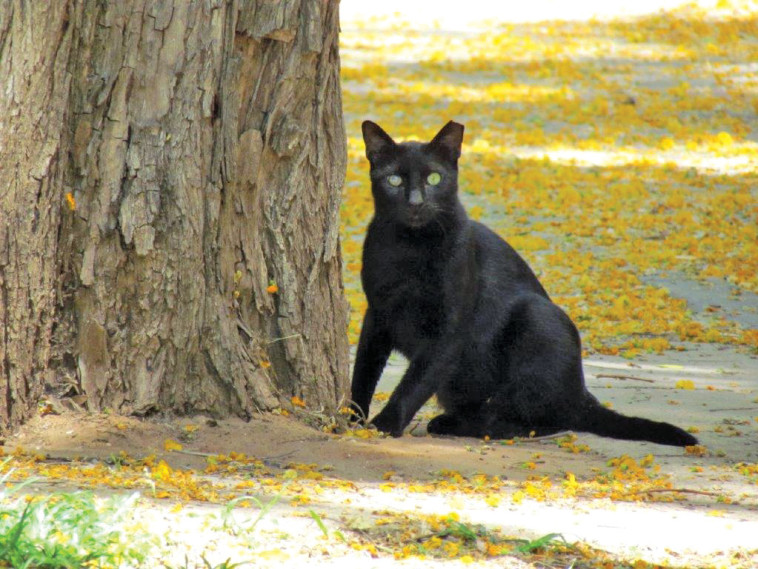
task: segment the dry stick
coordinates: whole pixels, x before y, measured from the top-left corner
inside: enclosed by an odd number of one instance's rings
[[[712,409],[708,410],[711,412],[732,411],[747,411],[758,410],[758,407],[744,407],[742,408],[728,408]]]
[[[351,531],[358,534],[372,544],[377,549],[386,553],[393,553],[392,549],[382,545],[378,543],[373,539],[369,535],[367,531],[362,529],[353,529],[347,528]]]
[[[289,339],[296,338],[301,336],[301,334],[297,333],[298,334],[294,334],[277,338],[274,339],[267,342],[267,344],[271,344]]]
[[[530,437],[515,437],[512,439],[504,439],[507,440],[512,440],[516,443],[533,442],[539,442],[547,440],[551,440],[565,437],[574,434],[573,431],[568,430],[562,432],[549,435]]]
[[[205,457],[217,456],[220,453],[208,453],[204,452],[180,449],[171,451],[174,452],[187,455]]]
[[[205,457],[211,457],[216,456],[220,453],[208,453],[204,452],[187,450],[182,449],[171,451],[177,453],[194,456]],[[277,455],[266,457],[261,458],[253,457],[265,464],[267,461],[271,461],[276,459],[287,458],[294,454],[297,452],[293,450],[288,452]]]
[[[297,452],[297,450],[293,450],[287,452],[276,455],[260,458],[259,460],[264,461],[262,462],[269,461],[279,459],[289,458]],[[304,439],[302,440],[306,440],[308,439]]]
[[[606,378],[624,380],[633,380],[645,382],[650,383],[654,383],[655,381],[651,379],[643,378],[632,376],[627,375],[609,374],[598,374],[594,376],[599,379],[602,378]]]
[[[658,488],[656,489],[651,489],[639,492],[636,492],[636,494],[646,494],[664,492],[686,493],[718,497],[724,495],[722,494],[713,492],[690,489],[680,488],[673,488],[669,489],[663,488]]]
[[[409,429],[408,430],[409,433],[413,434],[414,431],[420,427],[423,421],[422,419],[417,419],[415,425],[414,425]]]

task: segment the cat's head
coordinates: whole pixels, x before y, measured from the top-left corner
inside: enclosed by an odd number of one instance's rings
[[[380,126],[370,121],[363,121],[362,128],[367,157],[371,166],[370,171],[376,214],[412,228],[418,228],[434,223],[439,224],[442,218],[454,215],[460,208],[457,195],[457,162],[460,155],[464,126],[450,120],[429,143],[413,142],[396,143]]]

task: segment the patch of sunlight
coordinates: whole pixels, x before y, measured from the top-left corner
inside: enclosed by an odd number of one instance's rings
[[[412,29],[465,29],[485,25],[493,20],[515,23],[541,22],[547,20],[580,21],[635,17],[658,13],[662,10],[673,10],[691,6],[696,6],[717,15],[722,8],[723,3],[717,0],[637,0],[633,2],[610,2],[606,0],[580,0],[569,2],[562,0],[532,0],[528,2],[500,2],[494,8],[492,0],[467,0],[464,8],[459,0],[440,0],[432,4],[425,2],[410,2],[406,0],[385,0],[379,3],[373,3],[362,0],[341,0],[340,13],[343,26],[357,27],[357,23],[361,22],[361,29],[380,29],[391,26],[392,17],[400,18],[413,23]],[[750,9],[750,1],[730,2],[730,8],[744,4],[744,10]]]
[[[507,149],[495,146],[501,150],[494,150],[500,153],[506,152],[518,158],[529,159],[541,159],[546,158],[558,164],[584,166],[619,166],[639,164],[672,165],[684,170],[695,169],[701,172],[729,175],[754,172],[758,151],[758,145],[746,142],[743,146],[747,155],[721,157],[712,155],[706,152],[680,151],[674,150],[665,152],[654,148],[628,150],[586,150],[568,147],[547,149],[543,148],[513,147]]]
[[[490,102],[494,100],[502,102],[537,102],[541,99],[548,99],[555,101],[560,98],[564,99],[572,97],[571,90],[565,87],[554,87],[524,84],[515,84],[508,82],[501,82],[478,86],[472,85],[462,85],[458,83],[442,83],[434,81],[415,81],[396,79],[387,87],[377,90],[372,90],[372,96],[400,97],[407,98],[415,95],[428,96],[435,99],[446,98],[461,103],[473,103]],[[367,85],[346,82],[343,87],[345,91],[356,92],[366,92]]]

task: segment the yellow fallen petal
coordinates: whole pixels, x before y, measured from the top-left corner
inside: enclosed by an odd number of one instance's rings
[[[168,451],[169,452],[182,450],[183,446],[179,443],[175,441],[170,439],[166,439],[164,442],[164,450]]]
[[[270,560],[277,560],[282,561],[286,560],[290,558],[289,554],[288,554],[277,548],[272,550],[266,550],[258,553],[257,556],[263,559]]]

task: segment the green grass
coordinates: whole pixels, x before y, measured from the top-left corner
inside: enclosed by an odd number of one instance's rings
[[[228,501],[219,514],[222,524],[222,529],[226,531],[231,535],[236,536],[244,533],[248,534],[252,534],[258,524],[282,498],[285,485],[282,490],[269,501],[265,502],[252,495],[244,495]],[[239,504],[253,503],[259,510],[258,515],[254,518],[250,518],[240,521],[236,519],[233,514],[234,510]]]
[[[561,534],[554,533],[550,533],[534,540],[519,540],[520,545],[514,550],[519,553],[529,554],[546,549],[560,541],[564,544],[568,544],[567,543]]]
[[[0,480],[0,567],[12,567],[16,569],[45,569],[139,567],[157,544],[151,536],[137,526],[132,513],[138,494],[100,498],[89,492],[56,493],[43,496],[19,495],[20,490],[36,481],[31,480],[9,487],[6,483],[12,471],[8,471]]]
[[[309,513],[311,517],[316,523],[325,538],[329,538],[330,534],[329,530],[320,515],[312,509],[310,509]],[[335,530],[332,534],[344,543],[347,541],[343,533],[339,530]]]

